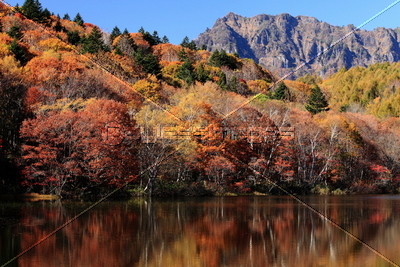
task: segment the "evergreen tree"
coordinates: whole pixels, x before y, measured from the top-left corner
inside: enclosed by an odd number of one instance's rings
[[[67,32],[67,34],[68,42],[72,44],[73,45],[77,45],[81,40],[81,38],[78,31],[71,31]]]
[[[217,67],[226,66],[231,69],[236,69],[236,60],[232,57],[227,54],[224,50],[221,50],[221,53],[219,50],[215,50],[211,56],[209,60],[210,64],[213,66]]]
[[[51,13],[47,8],[45,8],[42,13],[42,22],[45,22],[49,20],[52,14]]]
[[[63,18],[63,19],[68,20],[70,20],[70,17],[68,13],[66,13]]]
[[[183,62],[189,59],[188,55],[184,49],[182,49],[178,52],[178,56],[179,60]]]
[[[123,54],[123,53],[120,47],[118,46],[114,49],[114,53],[117,55],[118,55],[122,56]]]
[[[162,43],[165,43],[163,44],[168,43],[169,43],[169,40],[167,36],[165,34],[162,39]]]
[[[236,76],[233,75],[230,80],[227,86],[229,91],[236,92],[238,91],[239,82]]]
[[[271,98],[274,99],[279,100],[283,100],[290,101],[291,99],[290,91],[284,83],[285,82],[281,82],[278,86],[274,93],[272,94]]]
[[[193,67],[189,59],[186,59],[183,64],[182,64],[178,70],[177,75],[178,78],[183,80],[185,81],[187,85],[191,85],[194,83],[195,79],[195,75]]]
[[[194,41],[192,41],[194,40],[190,41],[187,47],[192,50],[197,50],[197,47]]]
[[[148,42],[150,46],[153,46],[158,44],[162,42],[161,41],[156,30],[155,32],[154,30],[153,35],[151,34],[147,31],[146,32],[142,26],[139,30],[139,33],[141,33],[143,37],[144,40]]]
[[[189,49],[193,50],[197,50],[197,47],[194,41],[192,40],[191,42],[187,36],[183,39],[183,40],[180,45],[183,47],[189,48]]]
[[[222,71],[221,71],[218,76],[218,80],[217,84],[219,85],[221,89],[226,90],[227,88],[226,74]]]
[[[83,26],[84,22],[83,18],[81,17],[80,13],[77,13],[77,14],[74,19],[73,21],[79,25],[79,26]]]
[[[7,33],[9,36],[15,39],[20,40],[22,37],[23,36],[20,30],[20,26],[16,25],[13,25]]]
[[[305,107],[308,111],[314,115],[315,114],[328,110],[328,103],[325,97],[325,96],[321,90],[316,84],[312,89],[312,91],[307,104]]]
[[[125,35],[129,35],[129,32],[127,28],[125,28],[122,34]]]
[[[9,47],[10,50],[14,55],[17,61],[18,60],[21,64],[21,65],[25,65],[28,61],[27,55],[25,50],[19,45],[16,39],[15,40],[14,38]]]
[[[105,43],[104,45],[102,32],[100,31],[98,27],[94,27],[88,37],[83,40],[83,44],[82,51],[84,53],[88,53],[93,54],[97,53],[101,50],[106,50]]]
[[[113,44],[114,39],[119,36],[121,35],[121,33],[120,29],[116,26],[115,26],[112,31],[110,35],[111,44],[112,42]]]
[[[60,21],[61,20],[57,20],[56,24],[53,26],[53,29],[57,32],[61,32],[66,31],[65,27],[63,27]]]
[[[156,45],[161,44],[162,42],[159,36],[158,37],[158,32],[156,31],[154,31],[152,35],[153,41],[155,44]]]
[[[145,31],[143,27],[142,27],[137,31],[143,35],[145,34]]]
[[[23,14],[28,18],[38,22],[43,22],[50,17],[50,12],[46,9],[48,11],[44,12],[41,5],[41,3],[37,0],[26,0],[23,5],[19,8],[22,13]]]
[[[208,72],[205,70],[204,65],[205,64],[199,64],[195,70],[196,80],[202,83],[203,84],[208,81],[210,80],[210,76]]]
[[[148,51],[144,49],[138,49],[134,54],[134,59],[137,64],[141,66],[143,70],[147,73],[157,75],[161,72],[161,68],[155,55]]]
[[[185,36],[180,45],[183,47],[187,47],[189,44],[189,40],[188,36]]]

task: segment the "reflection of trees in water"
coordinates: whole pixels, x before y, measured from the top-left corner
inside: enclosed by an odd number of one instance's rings
[[[53,266],[57,263],[63,263],[59,266],[272,266],[376,266],[377,256],[331,224],[292,199],[285,197],[239,197],[237,198],[215,198],[160,201],[141,200],[119,203],[104,203],[89,212],[20,258],[18,262],[19,266]],[[400,207],[384,199],[357,198],[363,200],[353,204],[351,197],[345,206],[340,198],[331,198],[311,197],[306,200],[317,209],[390,258],[397,257],[400,243]],[[66,204],[55,203],[29,204],[20,209],[22,220],[15,233],[20,233],[21,249],[26,248],[73,216],[85,207],[88,203]]]

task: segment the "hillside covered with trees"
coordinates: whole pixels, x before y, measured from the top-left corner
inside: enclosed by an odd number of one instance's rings
[[[156,30],[152,34],[141,27],[136,33],[114,27],[111,33],[102,32],[96,25],[85,22],[78,12],[73,19],[67,14],[61,17],[43,8],[38,0],[26,0],[22,6],[12,7],[0,4],[0,189],[5,194],[32,192],[70,197],[102,196],[118,188],[121,195],[207,195],[264,193],[281,194],[283,189],[296,193],[338,194],[351,193],[397,193],[400,188],[400,64],[377,63],[367,68],[357,67],[347,70],[343,69],[324,81],[311,73],[294,81],[282,81],[253,61],[221,50],[210,52],[186,38],[178,45],[169,44],[166,36],[160,38]]]

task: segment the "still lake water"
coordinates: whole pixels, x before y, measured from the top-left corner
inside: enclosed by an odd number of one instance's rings
[[[290,197],[260,196],[256,197],[226,197],[161,199],[145,200],[140,198],[124,202],[106,202],[102,203],[43,242],[7,266],[32,267],[63,266],[84,267],[167,266],[204,267],[223,266],[382,266],[393,266],[347,234]],[[393,261],[400,265],[400,196],[387,196],[309,196],[300,198]],[[90,205],[84,202],[4,202],[0,203],[0,267],[8,261]]]

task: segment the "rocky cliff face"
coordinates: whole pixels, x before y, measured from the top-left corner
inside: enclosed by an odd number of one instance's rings
[[[331,47],[333,43],[352,31],[356,26],[350,25],[343,27],[333,26],[312,17],[300,16],[294,17],[288,14],[273,15],[258,15],[251,18],[244,17],[230,12],[225,17],[218,19],[213,27],[200,34],[195,41],[198,46],[206,45],[209,50],[223,49],[229,53],[237,53],[242,57],[250,58],[279,76],[283,76],[301,64],[308,61],[325,49]],[[372,31],[359,30],[332,48],[322,56],[312,61],[292,76],[294,78],[312,72],[325,77],[343,67],[349,68],[356,65],[365,66],[379,62],[395,62],[400,60],[400,28],[392,29],[378,28]]]

